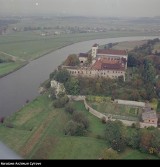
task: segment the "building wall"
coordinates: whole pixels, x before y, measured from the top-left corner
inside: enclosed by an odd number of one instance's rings
[[[87,59],[86,57],[79,57],[79,61],[84,63],[88,60]]]
[[[126,58],[124,59],[128,60],[128,56],[126,55],[119,55],[105,54],[99,54],[98,52],[97,56],[110,58],[113,59],[111,58],[115,59],[120,58]]]
[[[144,120],[144,123],[157,124],[158,120],[157,118],[151,119],[153,118],[149,118],[149,119]]]
[[[92,47],[92,56],[94,59],[95,57],[96,59],[97,53],[98,46],[96,47]]]
[[[115,103],[126,105],[138,107],[145,107],[145,103],[143,102],[132,101],[124,100],[115,99],[114,102],[117,102]]]
[[[71,69],[67,68],[67,69],[72,76],[78,76],[78,75],[86,77],[103,77],[108,78],[115,79],[121,76],[123,76],[124,77],[124,81],[125,81],[125,71],[111,70],[95,70],[79,69]]]

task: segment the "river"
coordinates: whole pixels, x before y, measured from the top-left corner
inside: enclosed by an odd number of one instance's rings
[[[76,43],[72,45],[63,48],[48,54],[40,58],[30,62],[29,64],[15,72],[12,73],[2,78],[0,78],[0,117],[4,116],[5,117],[10,115],[15,112],[19,110],[26,104],[26,100],[32,101],[34,99],[39,95],[38,90],[40,84],[49,78],[49,74],[54,71],[58,65],[62,63],[69,54],[82,52],[86,52],[91,49],[92,45],[95,43],[97,43],[101,45],[104,44],[125,41],[132,41],[137,40],[152,39],[157,38],[157,36],[155,37],[124,37],[116,38],[100,39],[82,42]]]

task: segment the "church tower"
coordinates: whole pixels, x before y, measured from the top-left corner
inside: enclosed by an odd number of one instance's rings
[[[98,48],[98,44],[94,44],[92,47],[92,58],[96,58]]]

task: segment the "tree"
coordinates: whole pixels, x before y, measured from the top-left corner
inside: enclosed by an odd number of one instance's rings
[[[128,131],[127,135],[126,140],[127,145],[130,146],[135,149],[139,148],[140,138],[139,131],[137,129],[133,128],[129,128]]]
[[[157,106],[157,112],[160,112],[160,101],[159,99]]]
[[[75,110],[74,106],[70,103],[68,103],[65,107],[65,111],[71,114],[73,114],[73,113]]]
[[[112,148],[116,150],[121,152],[122,150],[123,152],[126,146],[125,143],[125,137],[126,129],[124,125],[123,126],[122,122],[115,120],[117,121],[110,121],[110,120],[106,122],[105,136],[106,140],[110,143]]]
[[[144,59],[144,68],[142,74],[144,81],[144,82],[148,82],[153,84],[154,82],[155,84],[155,80],[156,74],[155,69],[151,61],[150,61],[146,59],[145,61]]]
[[[67,95],[65,95],[65,96],[58,99],[54,101],[53,106],[56,108],[63,108],[69,101],[69,99]]]
[[[75,121],[72,120],[68,122],[64,130],[66,135],[77,136],[81,136],[85,134],[86,132],[84,125],[80,123],[75,122]]]
[[[54,88],[50,88],[49,90],[50,98],[53,100],[57,99],[56,98],[56,94],[54,93],[56,93]]]
[[[53,78],[57,81],[61,83],[65,83],[68,79],[69,81],[70,76],[69,72],[65,69],[60,69],[62,70],[57,71],[53,74],[51,74],[55,76]]]
[[[76,134],[77,128],[77,123],[71,120],[71,121],[68,122],[64,130],[66,135],[71,135],[72,136]]]
[[[142,152],[148,152],[151,145],[152,137],[153,139],[152,132],[153,131],[145,129],[141,129],[140,134],[140,143],[139,147]]]
[[[152,153],[154,153],[158,155],[160,154],[160,131],[157,129],[155,129],[152,134],[152,138],[153,137],[151,141],[151,147],[154,149],[151,149],[155,151]]]
[[[85,129],[87,129],[89,126],[89,122],[86,116],[81,112],[74,112],[73,115],[72,119],[76,122],[79,123],[83,124]]]
[[[136,54],[132,53],[129,53],[128,56],[128,64],[127,62],[128,67],[136,67],[138,64],[138,62]]]
[[[69,55],[65,61],[64,64],[66,66],[76,66],[80,64],[80,62],[77,56],[78,55],[73,54],[71,55]]]
[[[118,153],[114,150],[110,148],[111,149],[106,148],[104,151],[103,149],[102,156],[101,155],[102,159],[108,160],[113,159],[118,159]]]
[[[79,80],[77,78],[71,77],[65,84],[65,88],[67,93],[71,95],[78,95],[80,91]]]

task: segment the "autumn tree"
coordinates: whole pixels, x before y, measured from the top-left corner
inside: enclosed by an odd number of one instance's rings
[[[73,55],[69,55],[65,61],[64,64],[66,66],[76,66],[80,64],[80,62],[76,54],[71,54]]]

